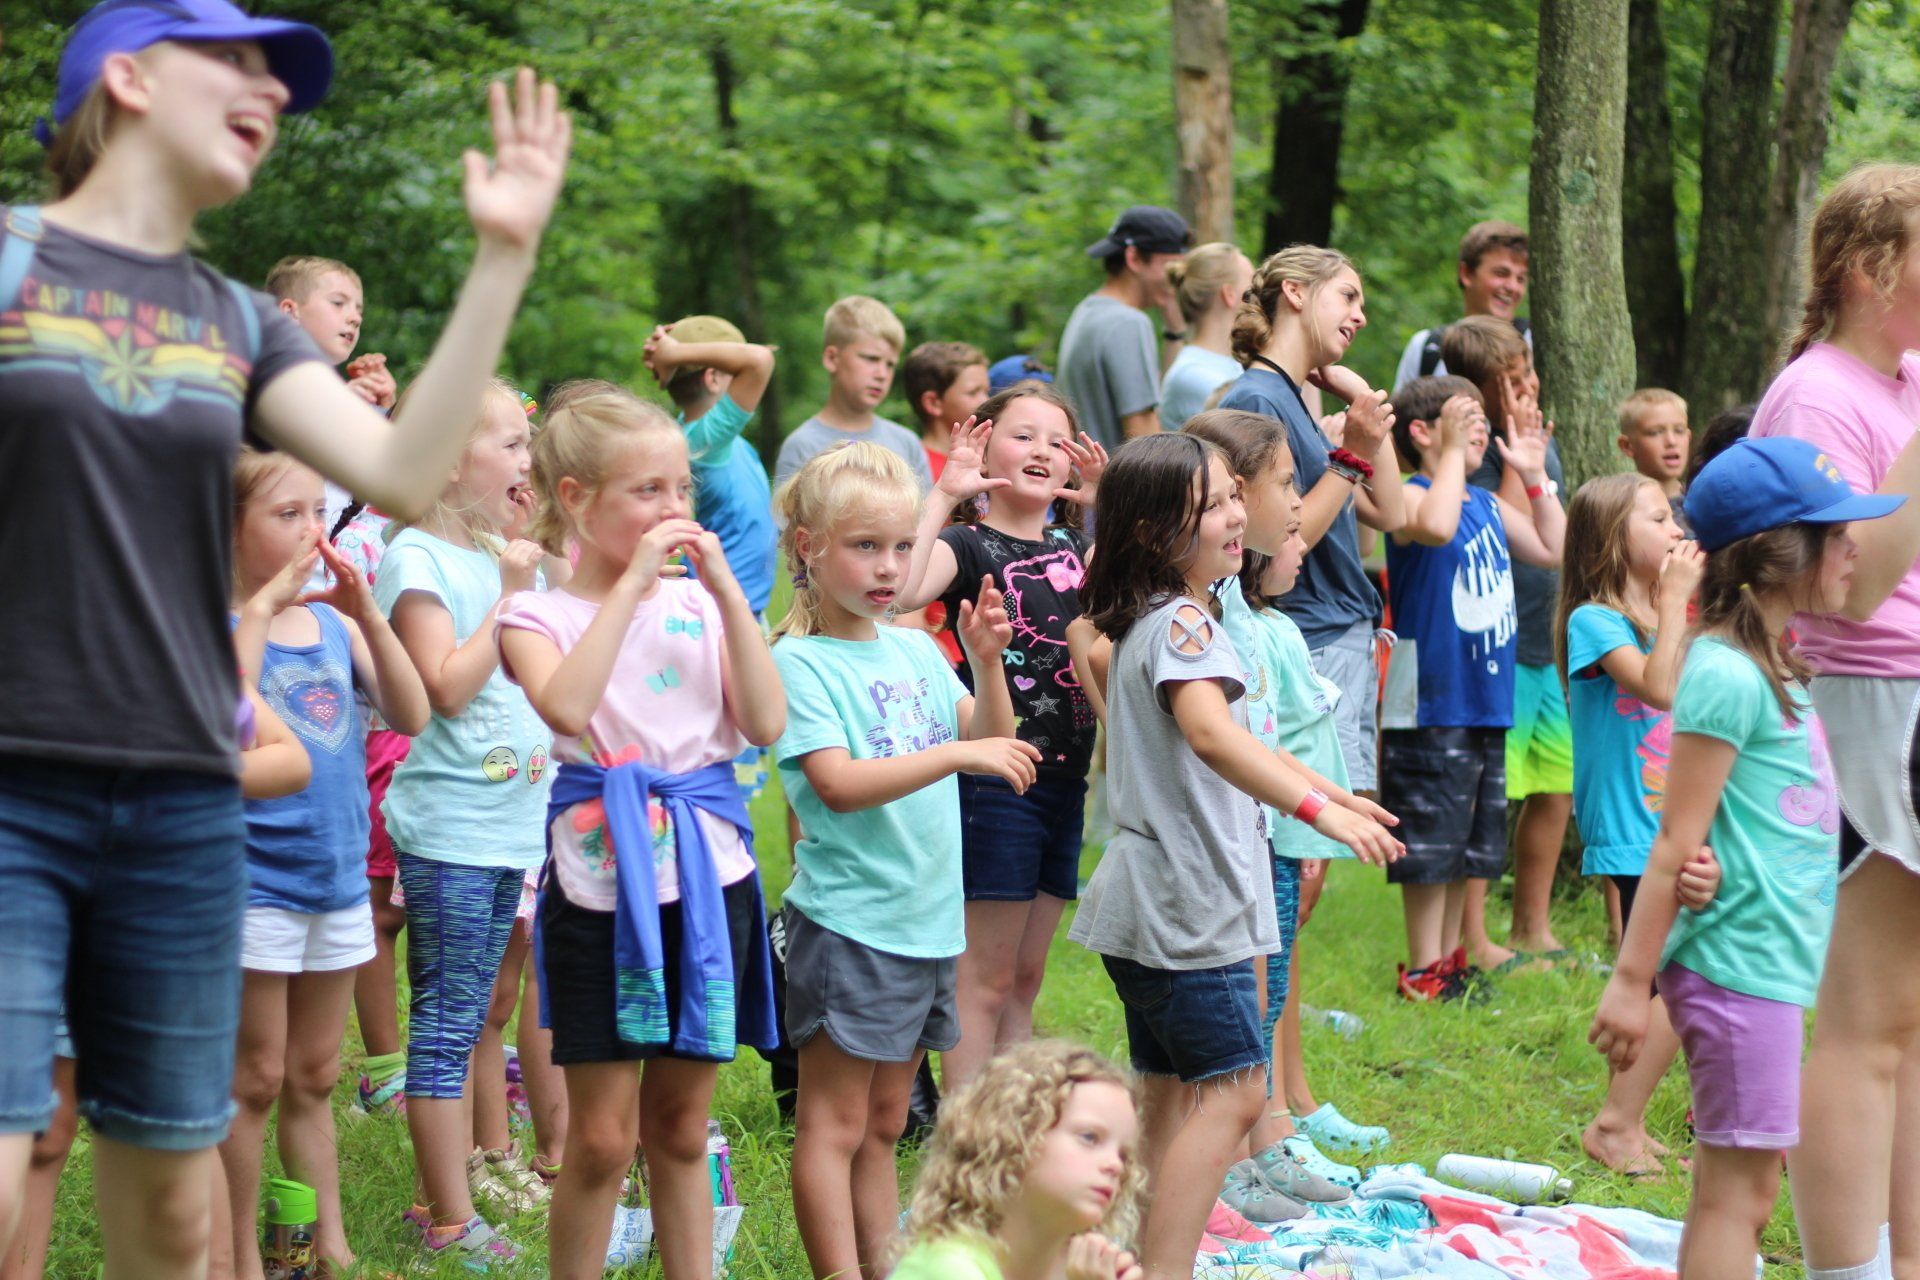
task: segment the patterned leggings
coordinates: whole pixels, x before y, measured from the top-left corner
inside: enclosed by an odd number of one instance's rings
[[[442,1099],[459,1099],[516,916],[524,875],[520,869],[455,865],[396,850],[396,862],[405,897],[407,924],[407,967],[411,993],[407,1047],[406,1092],[411,1096]]]
[[[1276,1024],[1282,1015],[1289,992],[1289,966],[1297,934],[1300,897],[1300,861],[1290,857],[1271,855],[1280,948],[1267,957],[1267,1003],[1263,1023],[1263,1029],[1267,1044],[1271,1045]],[[1268,1097],[1273,1096],[1273,1080],[1270,1066],[1268,1077]]]

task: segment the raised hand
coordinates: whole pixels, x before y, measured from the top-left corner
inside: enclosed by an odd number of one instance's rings
[[[266,582],[252,597],[252,602],[264,608],[269,616],[275,616],[285,609],[302,601],[304,589],[320,556],[318,547],[325,545],[317,530],[302,541],[301,547],[280,572]]]
[[[346,369],[349,389],[378,408],[390,410],[397,399],[397,383],[387,367],[387,357],[381,353],[366,353],[350,362]]]
[[[1362,458],[1373,458],[1391,432],[1396,419],[1385,390],[1366,390],[1355,397],[1349,405],[1343,430],[1344,447]]]
[[[1078,488],[1061,487],[1055,490],[1056,498],[1090,508],[1095,499],[1098,486],[1108,464],[1109,456],[1104,446],[1083,430],[1078,441],[1070,439],[1061,441],[1061,447],[1068,455],[1075,470],[1079,471],[1080,483]]]
[[[327,604],[345,616],[360,624],[366,624],[380,614],[369,583],[357,567],[328,542],[320,540],[313,547],[332,575],[332,584],[326,588],[303,593],[292,603],[303,604],[318,602]],[[295,563],[304,562],[311,566],[312,560],[304,555]]]
[[[946,464],[935,488],[950,501],[950,508],[984,493],[1011,485],[1011,478],[988,478],[982,472],[987,445],[991,435],[993,424],[991,419],[980,421],[971,416],[963,422],[953,426]]]
[[[978,595],[978,604],[964,599],[960,600],[958,629],[963,644],[970,655],[981,660],[997,660],[1011,642],[1013,633],[1003,594],[990,575],[983,575]]]
[[[656,325],[643,347],[643,362],[659,383],[663,385],[669,381],[678,368],[677,350],[680,344],[671,335],[671,325]]]
[[[1472,427],[1476,422],[1484,423],[1484,411],[1476,398],[1463,394],[1448,398],[1443,406],[1436,424],[1439,445],[1444,450],[1465,449]]]
[[[717,598],[729,591],[740,592],[737,581],[726,558],[718,535],[708,530],[704,530],[684,544],[685,552],[698,576],[697,580],[709,593]]]
[[[503,594],[531,590],[535,585],[537,569],[547,553],[539,544],[522,539],[511,540],[500,556],[499,565]]]
[[[496,81],[488,87],[494,152],[491,164],[479,150],[470,149],[463,154],[465,202],[470,219],[480,239],[509,249],[530,250],[536,245],[549,220],[563,180],[571,144],[570,117],[559,109],[557,88],[550,82],[538,83],[530,67],[518,70],[510,100],[506,85]]]
[[[1672,547],[1663,563],[1658,583],[1660,599],[1690,600],[1703,578],[1705,565],[1705,554],[1694,540],[1683,540]]]

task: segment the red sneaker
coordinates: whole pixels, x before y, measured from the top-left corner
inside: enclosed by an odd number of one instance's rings
[[[1444,961],[1423,969],[1409,971],[1404,964],[1398,965],[1397,990],[1402,999],[1419,1002],[1433,1002],[1446,998],[1448,992],[1449,976],[1443,969]]]

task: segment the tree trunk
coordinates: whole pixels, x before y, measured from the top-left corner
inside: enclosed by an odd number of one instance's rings
[[[1619,468],[1613,441],[1617,403],[1633,388],[1634,359],[1622,261],[1622,174],[1627,86],[1628,0],[1542,0],[1529,189],[1533,317],[1545,412],[1554,423],[1570,485]]]
[[[1233,240],[1233,130],[1227,0],[1171,0],[1174,94],[1179,156],[1179,206],[1199,243]]]
[[[735,289],[743,331],[750,341],[768,341],[767,321],[757,282],[754,224],[751,190],[737,178],[728,180],[726,190],[726,213],[735,267]],[[715,42],[710,52],[710,65],[714,82],[718,127],[724,146],[732,151],[739,146],[738,123],[733,110],[733,93],[738,77],[725,42]],[[757,444],[763,460],[770,460],[777,454],[783,437],[780,418],[779,380],[776,376],[766,387],[758,409]]]
[[[1269,253],[1294,243],[1326,244],[1331,240],[1333,212],[1339,195],[1338,175],[1349,67],[1339,43],[1360,36],[1368,18],[1369,0],[1301,0],[1295,31],[1282,33],[1277,43],[1295,52],[1275,56],[1273,72],[1276,101],[1263,247]]]
[[[1794,0],[1791,35],[1777,134],[1775,168],[1768,200],[1764,259],[1768,269],[1764,322],[1767,335],[1776,343],[1796,319],[1806,290],[1802,238],[1815,206],[1831,111],[1831,76],[1855,0]],[[1769,377],[1779,354],[1777,349],[1769,351],[1765,372]]]
[[[1665,40],[1661,25],[1659,0],[1628,0],[1628,75],[1622,203],[1625,282],[1635,346],[1637,386],[1675,388],[1681,383],[1687,320],[1684,282],[1678,252]]]
[[[1687,345],[1686,396],[1693,419],[1702,421],[1724,408],[1756,397],[1764,383],[1775,337],[1765,318],[1769,271],[1766,216],[1774,143],[1772,120],[1775,57],[1782,0],[1715,0],[1703,85],[1700,176],[1701,206]]]

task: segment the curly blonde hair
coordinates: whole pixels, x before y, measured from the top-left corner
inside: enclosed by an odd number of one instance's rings
[[[1062,1040],[1035,1040],[1009,1048],[990,1061],[979,1075],[941,1105],[936,1131],[918,1177],[898,1247],[955,1237],[994,1240],[1047,1136],[1059,1122],[1075,1085],[1106,1082],[1126,1090],[1137,1111],[1141,1104],[1137,1078],[1090,1048]],[[1096,1230],[1123,1244],[1134,1238],[1146,1176],[1136,1141],[1127,1145],[1120,1188]]]

